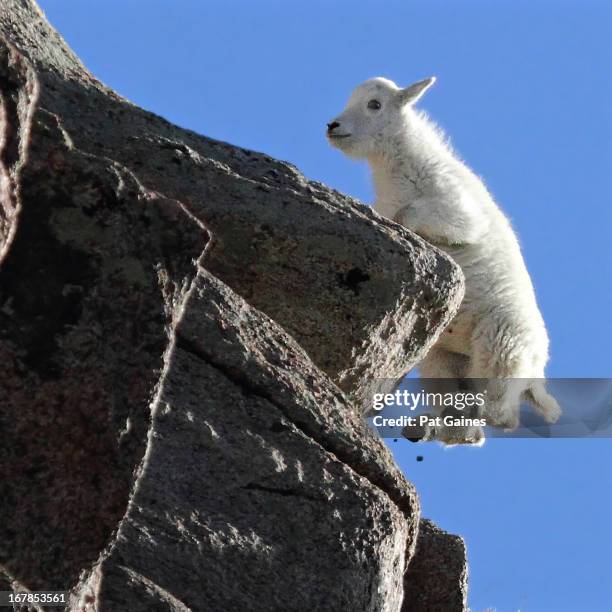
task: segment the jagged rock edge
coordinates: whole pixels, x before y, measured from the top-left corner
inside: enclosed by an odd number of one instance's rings
[[[251,385],[246,378],[232,373],[229,369],[209,358],[192,344],[189,340],[176,334],[176,330],[182,318],[184,306],[188,300],[198,276],[197,268],[191,283],[183,297],[183,304],[178,308],[179,313],[172,322],[171,336],[167,349],[171,352],[164,356],[164,367],[153,394],[152,406],[158,402],[175,346],[181,348],[219,371],[234,384],[249,394],[258,396],[274,405],[288,420],[307,437],[315,442],[327,453],[335,457],[359,476],[365,479],[376,488],[382,491],[398,508],[401,512],[411,514],[413,506],[411,498],[416,496],[416,491],[411,484],[412,496],[403,499],[388,488],[381,479],[370,473],[353,465],[350,457],[340,448],[334,449],[318,436],[315,431],[304,424],[298,424],[286,409],[261,387]],[[117,171],[125,173],[145,196],[156,196],[173,202],[179,207],[196,223],[208,233],[209,240],[198,259],[196,266],[206,270],[205,263],[206,254],[215,246],[215,234],[190,209],[186,204],[157,191],[149,188],[141,181],[136,172],[123,164],[107,156],[90,153],[71,145],[72,151],[89,159],[101,160]],[[237,173],[221,162],[213,161],[231,176],[255,184],[263,184]],[[55,118],[58,123],[58,128],[66,138],[71,139],[69,134],[62,126],[57,114],[41,109]],[[301,344],[281,325],[273,322],[301,348]],[[270,318],[246,301],[249,307],[265,318]],[[146,456],[146,450],[140,465],[136,472],[139,476]],[[366,213],[362,216],[373,222]],[[151,407],[151,417],[153,417],[155,409]],[[242,296],[230,289],[234,293],[244,300]],[[357,209],[364,208],[361,204]],[[448,317],[453,316],[449,312]]]
[[[111,552],[121,525],[129,514],[140,478],[146,466],[155,409],[163,393],[165,379],[172,361],[176,339],[175,329],[182,317],[184,305],[187,301],[198,276],[199,265],[214,242],[212,234],[203,221],[195,216],[182,202],[146,187],[133,170],[108,156],[92,154],[75,146],[69,134],[64,128],[58,115],[46,109],[33,106],[28,109],[27,141],[19,141],[20,155],[13,165],[14,172],[8,185],[18,205],[16,212],[13,228],[17,227],[21,202],[18,198],[20,185],[18,172],[26,166],[29,147],[30,127],[34,119],[35,111],[40,112],[53,118],[64,139],[66,147],[70,151],[87,159],[99,161],[117,174],[119,180],[129,177],[145,198],[157,197],[173,203],[179,208],[208,235],[209,239],[198,258],[194,262],[194,274],[189,287],[183,294],[182,303],[178,308],[178,316],[173,317],[168,333],[168,341],[163,358],[164,366],[152,393],[152,399],[150,403],[150,417],[144,454],[138,466],[134,471],[133,483],[123,516],[118,522],[106,545],[101,551],[97,560],[88,568],[83,568],[79,581],[73,586],[72,591],[77,592]],[[38,82],[36,71],[27,58],[17,52],[18,57],[27,65],[31,76]],[[10,580],[17,583],[21,591],[30,591],[26,587],[19,584],[4,567],[0,565],[0,571]],[[10,50],[11,46],[0,37],[0,44],[5,43]],[[0,173],[2,170],[2,164],[0,159]],[[5,245],[10,248],[10,240]]]
[[[160,408],[167,376],[176,350],[181,350],[218,371],[247,396],[257,397],[269,403],[275,408],[303,435],[354,473],[357,477],[366,480],[371,486],[385,495],[403,515],[413,517],[415,526],[407,541],[405,552],[405,566],[407,567],[415,551],[420,521],[420,505],[416,491],[409,482],[411,495],[407,498],[402,499],[387,489],[381,480],[368,474],[366,470],[360,470],[351,464],[345,453],[340,449],[334,450],[317,438],[316,433],[303,424],[298,424],[284,406],[259,386],[251,384],[246,377],[242,377],[211,359],[177,331],[185,313],[184,309],[198,280],[197,273],[184,295],[182,302],[172,323],[171,336],[164,354],[164,366],[156,386],[153,398],[150,405],[150,419],[145,450],[139,465],[135,470],[133,483],[124,514],[117,524],[107,544],[90,568],[84,569],[79,580],[71,590],[72,597],[80,600],[91,589],[92,579],[101,568],[106,559],[112,554],[124,521],[128,520],[137,494],[140,481],[146,470],[152,443],[152,435],[155,417]],[[268,489],[264,492],[275,494],[291,494],[288,490],[274,491]],[[251,308],[266,318],[268,317],[249,304]],[[131,573],[131,568],[125,567],[126,573]],[[203,253],[211,246],[209,241]]]
[[[216,362],[193,345],[193,343],[179,334],[177,336],[176,347],[203,361],[221,373],[231,382],[249,396],[255,396],[265,400],[278,409],[289,422],[308,438],[318,445],[323,451],[333,456],[350,469],[358,476],[367,480],[370,484],[384,493],[402,513],[412,512],[412,507],[410,503],[388,490],[380,480],[368,474],[366,470],[360,470],[351,463],[349,457],[340,449],[332,449],[322,440],[305,424],[297,423],[291,413],[285,409],[283,405],[264,389],[258,385],[250,383],[247,378]]]
[[[247,389],[248,392],[263,398],[269,401],[276,407],[304,434],[322,447],[324,451],[338,457],[341,462],[351,469],[357,474],[365,478],[372,484],[383,492],[397,505],[396,501],[391,494],[377,483],[351,466],[351,464],[342,459],[342,453],[337,453],[328,449],[320,442],[315,438],[317,437],[301,428],[283,411],[282,406],[269,397],[263,396],[256,389],[252,391]],[[173,323],[172,335],[168,338],[168,344],[164,353],[164,368],[157,383],[154,395],[156,399],[151,403],[152,409],[151,414],[153,415],[158,403],[160,394],[163,390],[166,375],[175,349],[181,342],[180,336],[174,333],[174,329],[180,320],[179,316]],[[146,466],[146,460],[148,455],[149,443],[149,438],[151,431],[151,426],[147,434],[147,444],[143,458],[138,468],[135,473],[134,482],[124,517],[118,522],[117,529],[119,528],[128,513],[132,503],[133,498],[137,489],[140,477]],[[153,190],[149,190],[141,184],[135,173],[127,167],[108,157],[104,156],[98,156],[76,149],[81,154],[91,158],[96,158],[103,159],[111,164],[115,168],[119,168],[131,176],[137,183],[141,187],[150,194],[155,194],[166,197]],[[222,168],[227,173],[240,178],[250,183],[265,185],[271,190],[276,190],[274,187],[235,172],[230,168],[218,161],[218,168]],[[355,200],[353,210],[361,217],[368,220],[371,224],[372,219],[368,212]],[[165,198],[171,200],[183,209],[188,215],[200,225],[205,226],[189,209],[188,207],[181,202],[173,198]],[[218,369],[240,388],[245,390],[245,386],[237,379],[231,377],[227,371],[219,368],[216,364],[204,359],[206,363]],[[23,154],[13,166],[18,171],[25,165],[27,158],[26,154],[28,149],[27,142],[25,148],[21,151]],[[32,66],[26,58],[25,62],[29,70],[30,75],[34,78],[34,87],[38,87],[38,81],[35,70],[32,70]],[[29,109],[28,119],[31,123],[35,108],[36,97],[31,102]],[[183,295],[183,304],[187,301],[194,283],[197,276],[194,276],[191,282],[191,286]],[[211,234],[211,239],[202,252],[199,261],[201,261],[214,240],[214,238]],[[112,550],[112,545],[116,535],[116,530],[108,545],[103,552]],[[95,571],[95,567],[104,559],[103,553],[99,559],[94,565],[91,571]],[[58,116],[53,114],[58,121],[58,126],[64,134],[66,132],[61,127]],[[21,132],[29,138],[29,130],[26,125],[26,131]],[[395,224],[390,222],[382,224],[395,227]],[[197,358],[203,359],[202,355],[198,353]],[[3,38],[3,43],[10,47]],[[453,278],[448,281],[455,281],[458,279]],[[15,183],[18,187],[18,178]],[[287,166],[293,168],[289,163]],[[18,144],[22,145],[23,141]],[[122,100],[126,102],[130,101]]]
[[[0,35],[0,53],[3,61],[2,70],[8,74],[17,67],[19,76],[23,78],[25,84],[11,83],[10,76],[0,78],[0,85],[6,80],[9,86],[0,89],[0,136],[2,143],[0,150],[0,173],[5,183],[4,193],[0,193],[0,198],[6,201],[6,210],[13,209],[13,217],[4,244],[0,248],[0,264],[8,252],[17,228],[21,206],[19,183],[19,174],[27,162],[32,123],[38,100],[40,88],[37,72],[29,58]],[[11,101],[11,96],[2,89],[19,93],[24,91],[29,97],[25,113],[20,113],[19,102]]]
[[[351,460],[342,449],[333,449],[317,436],[315,431],[303,424],[298,424],[287,410],[261,387],[251,385],[247,379],[230,371],[192,346],[188,339],[180,336],[176,330],[182,318],[184,306],[187,302],[198,276],[196,271],[187,291],[183,295],[182,303],[173,319],[168,342],[163,358],[164,366],[154,390],[150,408],[150,418],[145,451],[139,465],[135,470],[132,488],[123,516],[118,522],[107,544],[90,568],[84,568],[78,583],[73,588],[73,592],[78,592],[112,552],[118,533],[123,522],[129,515],[138,487],[139,481],[146,468],[150,446],[153,420],[163,392],[166,377],[172,362],[172,357],[176,348],[182,349],[221,372],[227,379],[248,395],[257,396],[269,402],[304,435],[315,443],[326,453],[334,457],[358,476],[365,479],[375,488],[381,491],[403,514],[414,515],[410,497],[402,499],[387,488],[381,479],[352,465]],[[195,216],[182,202],[146,187],[132,169],[107,156],[94,154],[82,150],[73,144],[69,134],[63,127],[60,119],[56,114],[44,109],[37,109],[54,118],[57,128],[64,137],[66,146],[74,153],[88,159],[97,160],[120,174],[130,178],[143,195],[160,197],[173,202],[183,210],[189,217],[208,233],[210,238],[194,266],[204,268],[201,264],[210,248],[214,248],[214,236],[203,221]],[[233,176],[252,183],[258,182],[236,173],[220,162],[219,166]],[[406,549],[406,564],[414,552],[412,547]],[[251,308],[267,318],[268,317],[249,304]],[[412,490],[412,497],[416,498],[416,492]],[[416,543],[416,537],[411,539]],[[288,333],[281,327],[284,333]]]

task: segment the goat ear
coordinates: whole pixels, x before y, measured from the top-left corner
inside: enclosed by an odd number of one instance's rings
[[[420,99],[429,88],[435,83],[436,79],[435,77],[429,77],[429,78],[416,82],[401,90],[400,91],[400,99],[402,104],[413,104]]]

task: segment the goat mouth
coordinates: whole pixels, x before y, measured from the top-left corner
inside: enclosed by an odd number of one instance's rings
[[[335,134],[331,133],[333,134],[327,134],[328,138],[333,139],[340,139],[347,138],[351,136],[351,134]]]

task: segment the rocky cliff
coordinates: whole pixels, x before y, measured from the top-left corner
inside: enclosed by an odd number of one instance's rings
[[[4,0],[0,9],[0,357],[0,583],[15,590],[71,590],[70,610],[323,611],[463,610],[465,602],[465,553],[462,541],[421,522],[417,494],[361,416],[372,389],[393,386],[427,350],[455,312],[462,295],[462,275],[452,261],[414,235],[346,196],[305,178],[291,165],[183,130],[135,106],[100,83],[86,70],[31,0]]]

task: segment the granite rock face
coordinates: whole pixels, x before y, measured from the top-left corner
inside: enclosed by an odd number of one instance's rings
[[[59,587],[75,580],[84,566],[94,561],[122,517],[133,480],[132,472],[144,453],[149,422],[148,407],[161,377],[174,310],[197,272],[194,263],[208,242],[206,230],[179,203],[155,194],[141,185],[127,169],[108,159],[89,155],[69,146],[54,115],[39,107],[28,126],[11,121],[3,129],[27,135],[27,162],[18,174],[9,169],[19,200],[4,207],[13,228],[4,234],[5,254],[0,267],[0,426],[5,442],[0,449],[0,562],[17,578],[27,573],[31,588]],[[2,99],[19,99],[21,93],[4,90]],[[26,65],[13,49],[8,49],[16,66]]]
[[[461,537],[446,532],[440,529],[427,518],[420,521],[416,550],[405,575],[405,588],[402,612],[443,612],[467,609],[467,591],[468,569],[465,543]]]
[[[387,379],[392,386],[432,344],[458,307],[463,292],[461,270],[447,257],[404,228],[375,214],[371,209],[316,182],[306,180],[293,166],[263,155],[214,141],[180,128],[127,102],[92,77],[28,1],[8,0],[0,17],[0,33],[27,52],[41,83],[39,106],[54,114],[74,147],[83,153],[111,159],[133,171],[143,185],[181,203],[210,229],[213,242],[203,261],[204,266],[253,305],[283,326],[305,349],[317,365],[358,400],[366,400],[373,380]]]
[[[372,389],[390,388],[423,355],[456,311],[463,292],[460,270],[450,259],[409,232],[349,198],[305,178],[291,165],[183,130],[129,103],[97,81],[81,64],[31,0],[6,0],[0,9],[0,362],[0,499],[0,572],[3,581],[30,590],[72,590],[71,610],[400,610],[404,597],[404,572],[415,549],[420,510],[415,492],[361,416]]]
[[[412,488],[388,460],[388,455],[335,386],[313,366],[307,356],[286,333],[208,273],[201,270],[188,297],[183,316],[176,329],[176,345],[152,419],[146,457],[127,512],[111,549],[75,594],[74,608],[79,609],[89,601],[104,610],[202,609],[207,610],[398,610],[401,604],[407,542],[414,542],[419,508]]]

